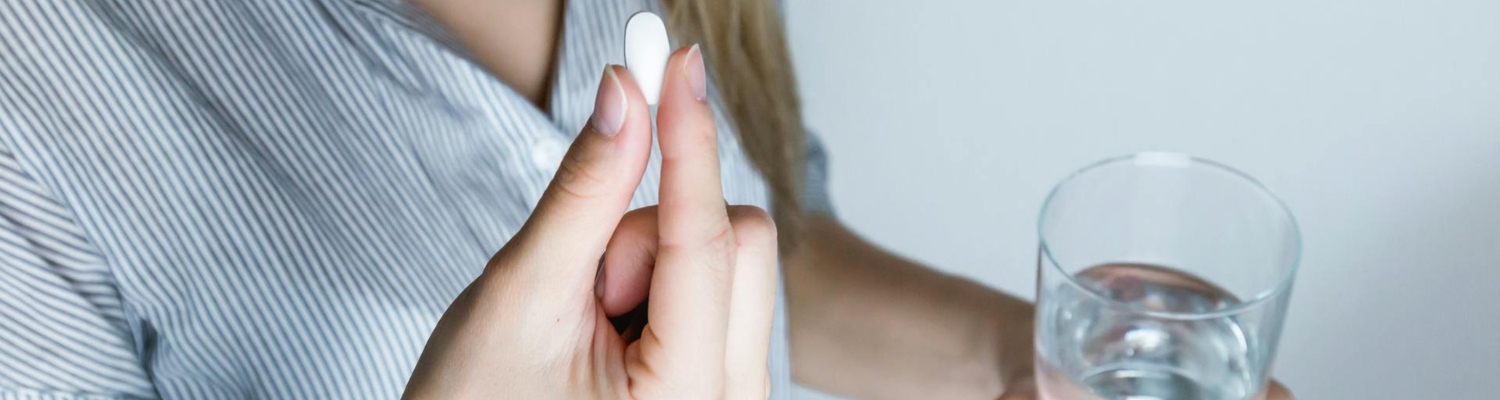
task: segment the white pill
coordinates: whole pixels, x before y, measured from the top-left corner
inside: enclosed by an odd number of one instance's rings
[[[640,87],[647,102],[653,105],[658,104],[667,61],[670,54],[670,45],[665,25],[660,17],[650,12],[638,12],[627,21],[625,36],[625,64]]]

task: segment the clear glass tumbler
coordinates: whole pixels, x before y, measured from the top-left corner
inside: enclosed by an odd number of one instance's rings
[[[1219,163],[1174,153],[1141,153],[1101,161],[1077,171],[1055,187],[1044,204],[1038,221],[1039,238],[1036,341],[1038,378],[1043,400],[1242,400],[1259,398],[1267,385],[1300,253],[1300,235],[1289,208],[1253,178]]]

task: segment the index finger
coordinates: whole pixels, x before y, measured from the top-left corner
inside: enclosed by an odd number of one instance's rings
[[[651,282],[648,307],[650,321],[642,335],[642,343],[657,345],[644,353],[661,353],[660,360],[672,360],[649,369],[676,382],[693,382],[679,387],[679,398],[721,398],[725,375],[724,363],[734,266],[734,239],[720,185],[717,142],[712,113],[705,99],[703,65],[696,47],[675,52],[669,61],[658,111],[658,136],[662,159],[657,228],[659,237],[657,259]]]
[[[659,200],[660,239],[663,246],[701,247],[707,240],[729,233],[729,223],[721,184],[716,129],[712,112],[706,100],[706,76],[699,47],[695,45],[690,48],[676,50],[669,60],[657,117],[659,143],[662,160]]]

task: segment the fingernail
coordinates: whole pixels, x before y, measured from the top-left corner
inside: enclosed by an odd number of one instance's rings
[[[595,131],[605,136],[612,136],[619,132],[622,127],[628,105],[623,87],[618,77],[614,71],[614,65],[607,65],[599,87],[593,113],[590,119],[590,124]]]
[[[695,44],[690,48],[685,61],[684,67],[689,86],[697,100],[702,101],[706,98],[706,80],[705,67],[699,45]]]

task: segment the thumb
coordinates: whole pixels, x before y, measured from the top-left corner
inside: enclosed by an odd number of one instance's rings
[[[651,149],[651,130],[649,109],[635,81],[624,67],[612,65],[605,68],[596,98],[594,112],[585,127],[572,144],[530,218],[502,252],[530,259],[520,263],[545,268],[552,281],[559,273],[578,274],[577,278],[590,282],[610,236],[628,206],[633,193],[642,178]]]

